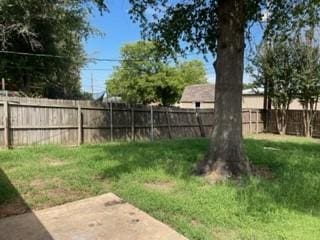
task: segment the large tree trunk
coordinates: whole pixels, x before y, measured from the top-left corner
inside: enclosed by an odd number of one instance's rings
[[[244,153],[242,141],[242,89],[244,56],[244,30],[245,32],[244,0],[220,0],[218,8],[218,19],[219,23],[217,49],[217,59],[215,63],[216,77],[214,127],[208,151],[203,161],[199,163],[198,170],[200,174],[204,174],[213,173],[223,177],[230,176],[236,176],[241,174],[250,172],[250,167]]]

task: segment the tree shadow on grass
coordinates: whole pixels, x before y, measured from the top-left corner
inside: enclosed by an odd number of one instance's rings
[[[253,164],[269,167],[272,176],[270,180],[262,177],[256,177],[244,178],[240,184],[233,185],[237,189],[239,201],[243,204],[247,204],[248,208],[247,210],[248,214],[259,214],[264,217],[280,208],[285,208],[299,211],[316,216],[320,216],[320,144],[309,142],[302,143],[289,141],[289,142],[249,139],[245,140],[246,153],[249,159]],[[125,175],[131,175],[140,174],[144,171],[153,170],[160,170],[169,176],[182,179],[188,181],[192,181],[192,175],[191,171],[194,164],[203,157],[209,142],[205,139],[189,140],[163,141],[158,141],[151,143],[126,143],[92,146],[84,146],[94,151],[99,150],[93,161],[103,162],[107,160],[110,164],[103,168],[100,177],[118,181]]]
[[[141,170],[151,169],[160,169],[169,175],[187,180],[192,176],[191,171],[194,163],[201,158],[207,147],[207,141],[202,139],[198,140],[200,141],[194,140],[164,141],[158,141],[151,143],[134,143],[114,145],[101,145],[105,154],[105,158],[101,157],[96,158],[96,161],[104,161],[107,159],[114,162],[114,166],[105,168],[102,177],[114,179],[119,179],[122,175],[127,174],[134,173]]]
[[[289,209],[297,210],[311,215],[320,216],[320,144],[309,142],[302,143],[261,140],[248,139],[246,143],[247,154],[250,161],[256,165],[261,165],[266,166],[270,169],[273,176],[272,179],[252,178],[245,181],[244,187],[239,190],[239,200],[248,202],[248,212],[254,214],[261,212],[265,212],[267,214],[275,212],[278,206]]]
[[[245,141],[247,155],[251,162],[256,165],[266,166],[271,169],[272,179],[265,179],[262,177],[244,178],[241,186],[235,185],[238,192],[239,201],[246,202],[248,206],[248,212],[253,214],[261,212],[269,213],[280,207],[296,210],[313,215],[320,215],[320,145],[316,143],[299,143],[249,139]],[[103,169],[102,178],[118,180],[124,175],[131,174],[138,174],[142,171],[147,170],[160,170],[173,177],[190,181],[192,176],[191,170],[194,164],[201,159],[206,150],[209,142],[203,138],[198,140],[159,141],[152,143],[127,143],[112,145],[101,145],[97,148],[102,148],[105,156],[98,155],[95,161],[105,161],[106,159],[114,163]],[[98,146],[86,146],[94,150]]]
[[[42,224],[38,218],[32,213],[28,205],[23,199],[17,190],[6,175],[4,171],[0,167],[0,239],[13,240],[22,239],[35,240],[39,239],[48,240],[54,240],[50,234]],[[18,214],[22,214],[23,213],[27,213],[19,216]]]

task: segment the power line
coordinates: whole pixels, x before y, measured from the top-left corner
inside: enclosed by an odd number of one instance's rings
[[[68,56],[46,54],[30,53],[24,52],[12,51],[0,50],[0,53],[6,54],[10,54],[26,56],[43,57],[62,58],[71,58]],[[146,61],[146,59],[121,59],[103,58],[88,58],[86,57],[83,59],[87,60],[98,61],[111,62],[136,61],[140,62],[142,61]],[[180,57],[195,55],[199,55],[195,53],[189,53],[191,54],[179,55],[178,54],[177,58]],[[172,57],[171,57],[167,59],[176,59]]]
[[[24,56],[43,57],[60,58],[64,58],[66,59],[71,58],[70,56],[56,55],[51,54],[31,53],[15,51],[0,50],[0,53],[7,54],[20,55]],[[136,62],[140,62],[148,60],[149,59],[126,59],[106,58],[90,58],[86,57],[83,59],[90,61],[112,62],[131,62],[129,61]],[[196,53],[188,53],[190,54],[178,55],[175,57],[169,57],[166,59],[170,59],[175,60],[176,58],[189,56],[196,55],[200,55]]]
[[[12,51],[0,50],[0,53],[7,54],[11,54],[25,56],[43,57],[62,58],[71,58],[68,56],[46,54],[30,53],[24,52]],[[128,59],[98,58],[83,58],[86,60],[91,61],[110,62],[140,62],[148,60],[149,59]],[[87,71],[113,71],[116,69],[112,68],[91,68],[93,69],[87,68],[82,68],[82,70]],[[179,55],[178,54],[177,58],[182,57],[194,55],[199,55],[196,53],[189,53],[191,54]],[[206,65],[206,71],[208,71],[212,70],[212,65],[209,65],[211,69],[209,70]],[[166,58],[169,59],[176,59],[172,57],[170,58]],[[24,67],[20,66],[16,68],[22,68]],[[15,68],[11,66],[7,68]],[[38,69],[45,69],[45,67],[41,68]],[[117,67],[119,66],[115,66],[113,67]],[[29,68],[29,65],[28,67],[25,68]],[[30,68],[34,69],[31,67],[30,67]]]
[[[25,52],[9,51],[4,50],[0,50],[0,53],[7,54],[20,55],[25,56],[42,57],[62,58],[66,58],[64,59],[71,58],[68,56],[57,55],[47,54],[29,53]],[[98,61],[113,62],[130,61],[145,61],[145,59],[121,59],[103,58],[90,58],[86,57],[83,59],[87,60]]]
[[[34,70],[44,70],[48,68],[46,67],[39,67],[18,65],[19,66],[6,66],[3,68],[14,69],[24,69],[29,70],[27,69]],[[111,72],[115,71],[117,67],[121,67],[119,66],[114,66],[111,68],[89,68],[83,67],[85,68],[80,68],[80,70],[85,71],[100,71]],[[211,73],[211,72],[213,73],[215,72],[213,68],[204,68],[206,72]],[[132,70],[129,68],[121,68],[127,70]]]

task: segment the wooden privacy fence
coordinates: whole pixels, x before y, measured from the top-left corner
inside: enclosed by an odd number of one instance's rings
[[[211,109],[199,110],[143,106],[132,106],[121,104],[111,104],[88,101],[56,100],[12,97],[8,98],[0,97],[0,137],[0,146],[6,147],[36,144],[54,144],[77,145],[84,143],[95,143],[118,140],[137,140],[148,139],[152,140],[161,138],[206,137],[210,135],[213,127],[213,117],[214,111]],[[261,110],[243,110],[243,130],[245,134],[262,132],[264,128],[263,115]]]
[[[288,110],[287,115],[287,123],[286,134],[289,135],[304,136],[303,114],[303,110]],[[272,110],[268,112],[267,121],[266,131],[272,133],[277,133],[277,126],[276,121],[275,112],[276,111]],[[320,136],[320,111],[317,111],[313,123],[312,121],[313,129],[313,137],[319,138]]]

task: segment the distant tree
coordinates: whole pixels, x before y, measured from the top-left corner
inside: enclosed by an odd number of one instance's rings
[[[85,100],[93,100],[93,96],[92,93],[84,91],[85,92],[82,92],[78,98],[78,99]]]
[[[303,112],[304,134],[308,137],[312,136],[313,132],[313,121],[317,110],[318,104],[320,97],[320,53],[319,46],[314,46],[305,42],[301,42],[296,45],[295,49],[297,61],[299,62],[295,71],[295,78],[297,82],[297,96],[303,108]]]
[[[156,89],[156,94],[162,105],[167,106],[171,104],[175,103],[180,100],[183,91],[186,86],[196,84],[202,84],[207,83],[205,76],[206,73],[202,62],[198,60],[190,60],[192,61],[187,61],[179,63],[175,66],[171,67],[167,66],[164,71],[160,72],[154,76],[154,82],[158,83]]]
[[[295,50],[289,42],[275,41],[262,44],[256,56],[252,60],[253,68],[251,69],[251,73],[255,80],[256,85],[264,87],[270,101],[275,110],[276,119],[278,132],[285,135],[287,123],[287,112],[292,101],[296,95],[298,86],[294,76],[296,70],[299,63],[295,55]]]
[[[206,83],[207,81],[205,75],[206,74],[205,71],[204,66],[202,62],[198,60],[193,60],[191,61],[187,61],[180,63],[179,63],[177,67],[181,76],[181,77],[183,80],[182,90],[184,89],[185,85],[190,85],[198,83]]]
[[[145,104],[153,102],[160,102],[162,105],[167,106],[176,102],[180,99],[183,90],[187,85],[201,83],[205,83],[205,70],[202,62],[196,60],[182,63],[175,65],[165,63],[161,51],[160,53],[154,42],[137,41],[139,42],[124,45],[121,50],[121,57],[123,60],[120,65],[106,82],[107,90],[110,95],[122,97],[123,100],[130,103],[141,103]]]
[[[183,83],[184,80],[180,74],[179,70],[172,67],[166,66],[164,66],[159,72],[151,76],[151,80],[154,84],[155,96],[155,101],[159,101],[163,106],[169,106],[175,103],[179,100],[181,96],[182,90],[186,84]]]
[[[4,77],[8,79],[7,86],[13,90],[20,90],[29,95],[38,95],[53,98],[74,98],[80,94],[80,69],[85,63],[82,41],[95,31],[89,24],[87,17],[94,5],[98,7],[101,12],[107,9],[102,0],[88,0],[76,1],[72,0],[60,1],[34,0],[0,0],[0,50],[4,51],[29,53],[30,55],[0,53],[0,77]],[[43,55],[60,56],[56,57],[43,56]],[[31,54],[44,54],[36,56]]]
[[[255,88],[255,84],[251,82],[247,83],[243,83],[243,88],[244,90],[248,89],[252,89]]]
[[[250,172],[250,167],[244,153],[242,142],[242,88],[245,42],[246,32],[253,23],[261,21],[264,13],[268,13],[268,19],[263,38],[277,36],[279,32],[284,36],[290,37],[293,32],[309,24],[319,24],[319,10],[320,2],[313,0],[289,0],[285,1],[247,0],[213,0],[209,1],[201,0],[190,1],[146,0],[130,0],[132,7],[130,12],[134,21],[139,21],[145,38],[155,40],[160,43],[165,52],[180,52],[185,53],[190,50],[198,50],[204,53],[210,53],[216,58],[214,65],[216,72],[214,128],[208,150],[203,160],[198,165],[198,173],[215,173],[219,176],[237,175]]]

